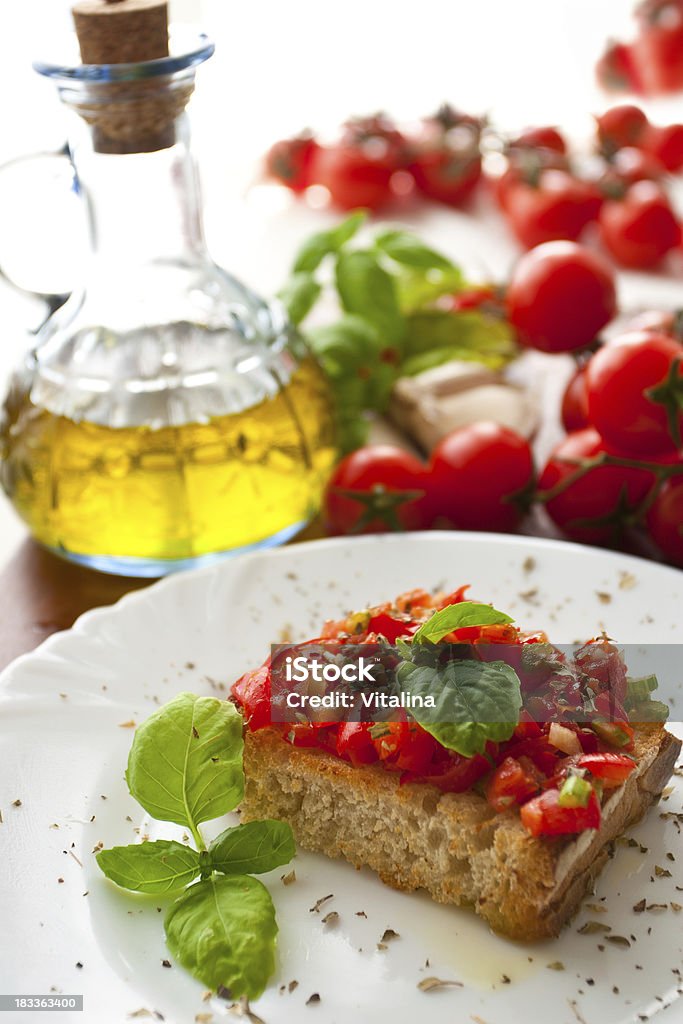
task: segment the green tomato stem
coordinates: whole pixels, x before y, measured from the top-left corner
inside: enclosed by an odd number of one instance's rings
[[[547,503],[561,494],[589,472],[596,468],[607,466],[647,470],[651,471],[655,477],[655,483],[635,514],[635,520],[639,521],[654,501],[663,483],[671,477],[683,475],[683,463],[667,465],[612,455],[604,452],[593,457],[579,460],[566,459],[558,460],[576,466],[575,470],[549,490],[536,492],[535,501],[539,503]]]

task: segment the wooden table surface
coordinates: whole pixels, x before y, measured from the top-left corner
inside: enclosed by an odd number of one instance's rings
[[[0,670],[19,655],[33,649],[50,634],[70,627],[78,616],[92,607],[112,604],[129,591],[148,585],[152,581],[113,576],[90,570],[62,560],[27,538],[0,574],[0,592],[2,596],[2,615],[0,619]]]

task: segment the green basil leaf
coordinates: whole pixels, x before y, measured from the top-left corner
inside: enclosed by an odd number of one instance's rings
[[[367,217],[365,210],[358,210],[331,229],[313,234],[303,245],[296,256],[292,271],[295,275],[300,272],[312,272],[317,269],[325,257],[340,250],[356,233]]]
[[[521,687],[516,671],[503,662],[484,662],[464,660],[454,660],[441,665],[418,665],[405,661],[398,667],[397,678],[402,691],[414,698],[432,696],[436,707],[411,707],[410,712],[413,718],[442,745],[466,757],[484,752],[487,741],[501,742],[510,738],[518,721],[521,704]]]
[[[445,636],[454,630],[463,627],[496,624],[508,624],[514,621],[510,616],[497,610],[489,605],[477,602],[465,601],[450,605],[436,612],[420,626],[413,636],[412,643],[426,642],[437,643]]]
[[[200,874],[199,854],[193,849],[175,841],[159,840],[101,850],[95,858],[104,875],[123,888],[136,892],[161,895],[187,885]]]
[[[242,798],[244,781],[242,765],[243,742],[242,735],[243,718],[231,703],[211,697],[201,697],[188,693],[181,693],[138,727],[130,752],[126,778],[131,795],[156,819],[170,821],[194,829],[199,823],[221,816],[234,808]]]
[[[310,346],[317,358],[321,361],[326,372],[332,379],[352,377],[362,385],[362,374],[358,374],[358,369],[363,366],[372,367],[374,356],[380,351],[380,341],[377,331],[371,323],[359,316],[346,315],[335,322],[310,329],[305,333]]]
[[[261,874],[287,863],[295,856],[296,849],[290,825],[282,821],[266,819],[245,823],[226,830],[213,841],[209,848],[210,862],[215,870],[229,875],[242,874]]]
[[[404,314],[408,314],[433,302],[441,296],[459,292],[465,284],[461,271],[456,267],[440,270],[436,268],[429,269],[401,266],[394,275],[395,285],[400,308]]]
[[[515,340],[509,325],[500,319],[475,311],[451,312],[433,309],[414,312],[406,318],[406,333],[404,347],[406,357],[413,357],[438,350],[451,350],[455,359],[459,353],[470,351],[477,360],[493,360],[496,365],[502,365],[516,355],[517,351]]]
[[[337,441],[340,453],[344,455],[356,450],[366,444],[369,438],[370,420],[366,415],[362,407],[345,407],[339,403],[337,414]]]
[[[393,351],[374,326],[362,317],[348,314],[333,323],[312,329],[307,335],[310,346],[337,390],[340,410],[352,407],[359,410],[368,409],[382,411],[386,408],[392,388],[397,376],[398,348]]]
[[[487,354],[469,349],[447,348],[437,348],[432,350],[408,357],[401,365],[401,376],[415,376],[433,368],[455,361],[476,363],[487,367],[493,370],[498,370],[506,364],[507,360],[499,355]]]
[[[364,250],[343,251],[338,254],[336,268],[336,282],[341,304],[347,313],[355,314],[365,319],[377,329],[383,345],[397,344],[402,338],[404,326],[396,295],[394,278],[381,266],[377,254]]]
[[[311,273],[301,272],[292,275],[278,294],[286,309],[290,320],[293,324],[297,325],[302,322],[315,304],[321,292],[321,287],[316,281]]]
[[[274,969],[277,928],[273,904],[269,892],[261,882],[250,876],[223,876],[210,877],[193,885],[171,905],[166,914],[165,927],[168,948],[177,961],[205,985],[215,991],[223,985],[235,1000],[243,996],[253,1000],[261,995]]]
[[[456,269],[451,260],[426,245],[415,235],[406,231],[397,229],[383,232],[376,237],[374,241],[377,248],[387,256],[396,262],[409,267],[421,269],[437,269],[450,271]]]

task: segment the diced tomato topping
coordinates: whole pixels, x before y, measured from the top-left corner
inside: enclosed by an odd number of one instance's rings
[[[579,767],[586,769],[595,777],[601,779],[605,786],[618,786],[626,780],[636,766],[635,761],[627,755],[607,752],[605,753],[592,753],[581,756],[578,763]]]
[[[396,722],[378,722],[371,726],[371,736],[377,755],[381,761],[390,761],[396,757],[408,735],[408,723],[404,721]]]
[[[432,608],[434,605],[434,600],[431,594],[421,588],[416,588],[400,595],[396,600],[396,607],[400,612],[409,613],[415,608]]]
[[[491,765],[487,757],[478,754],[471,758],[467,758],[452,752],[449,757],[445,758],[440,765],[440,772],[435,770],[433,774],[424,775],[409,773],[401,780],[431,784],[445,792],[465,792],[490,771]]]
[[[561,789],[571,769],[577,769],[580,755],[572,755],[564,757],[558,758],[556,762],[556,769],[553,775],[548,779],[544,785],[543,789],[552,789],[554,788]]]
[[[584,753],[596,753],[599,749],[599,742],[596,734],[591,728],[578,728],[577,733],[581,747]]]
[[[634,746],[634,729],[627,721],[612,721],[608,722],[594,722],[592,728],[600,740],[611,745],[623,750],[632,750]]]
[[[369,633],[374,633],[382,636],[392,644],[398,638],[404,636],[413,635],[418,625],[406,619],[400,619],[392,616],[386,613],[382,613],[377,615],[373,615],[369,620],[367,628]]]
[[[520,720],[515,729],[514,736],[518,739],[531,739],[536,738],[542,735],[542,730],[539,724],[523,709],[520,714]]]
[[[340,724],[336,738],[336,753],[341,757],[351,762],[354,766],[373,763],[379,758],[370,733],[370,725],[366,723],[345,722]]]
[[[321,738],[320,731],[316,729],[312,723],[305,722],[288,724],[284,730],[284,738],[293,745],[299,747],[317,747],[321,745]]]
[[[543,734],[535,738],[526,739],[515,741],[514,739],[503,745],[501,755],[514,757],[518,759],[522,756],[528,757],[539,770],[546,776],[551,776],[556,772],[559,756],[558,750],[550,745],[547,735]]]
[[[600,714],[604,716],[612,722],[625,720],[627,716],[622,704],[616,699],[613,692],[608,690],[597,694],[594,699],[595,707]]]
[[[428,771],[434,759],[438,754],[441,748],[439,743],[424,729],[415,722],[407,722],[407,732],[403,733],[396,761],[396,769],[406,772],[422,773]]]
[[[402,710],[392,722],[349,722],[327,721],[280,723],[277,727],[285,741],[297,746],[323,749],[358,767],[379,762],[384,769],[400,773],[400,782],[432,784],[444,792],[466,792],[482,780],[489,803],[498,812],[519,804],[522,822],[533,836],[556,836],[574,834],[600,825],[600,803],[596,791],[621,785],[635,768],[635,760],[625,754],[634,747],[634,730],[623,709],[627,673],[620,651],[602,638],[585,645],[575,658],[584,676],[573,681],[571,677],[554,692],[545,692],[537,674],[522,659],[524,645],[548,642],[544,632],[521,634],[513,624],[493,624],[460,628],[443,638],[446,642],[475,644],[480,660],[498,660],[495,649],[488,650],[486,645],[507,644],[506,662],[519,672],[525,697],[525,708],[511,738],[503,743],[487,743],[485,752],[468,758],[447,749]],[[392,642],[412,635],[424,617],[424,610],[435,608],[434,598],[422,588],[404,592],[397,600],[326,623],[322,636],[297,647],[319,646],[335,648],[350,643]],[[260,668],[244,674],[232,687],[232,696],[240,704],[251,731],[271,725],[271,666],[269,658]],[[586,806],[561,806],[558,793],[573,770],[589,794]],[[578,725],[572,710],[583,701],[586,685],[602,720]],[[439,609],[466,600],[467,584],[439,601]],[[576,752],[568,741],[576,736]],[[560,668],[565,659],[557,652]]]
[[[459,603],[467,600],[466,593],[470,587],[470,583],[460,587],[442,599],[437,608],[440,610],[448,606]]]
[[[236,681],[231,690],[232,695],[239,703],[243,709],[250,729],[254,731],[271,724],[271,695],[270,666],[268,661],[257,669],[246,673]]]
[[[453,631],[446,639],[452,638],[454,642],[459,642],[485,644],[516,644],[518,636],[516,627],[506,624],[489,624],[491,625],[461,627]]]
[[[620,650],[608,640],[599,639],[584,645],[575,655],[575,660],[580,669],[601,684],[601,688],[605,688],[612,701],[622,705],[625,699],[627,688],[627,673],[625,664]],[[612,713],[609,717],[614,718],[619,716]]]
[[[503,811],[515,804],[522,804],[540,790],[540,775],[531,761],[527,758],[520,760],[508,756],[497,768],[489,781],[486,794],[489,802],[497,811]]]
[[[547,634],[543,631],[538,631],[534,632],[522,633],[519,637],[519,642],[524,645],[525,644],[530,645],[540,643],[547,643],[548,639]]]
[[[559,803],[559,790],[550,788],[522,805],[520,812],[522,823],[533,836],[555,836],[578,833],[588,829],[598,829],[601,821],[601,809],[596,793],[592,791],[586,807],[562,807]]]

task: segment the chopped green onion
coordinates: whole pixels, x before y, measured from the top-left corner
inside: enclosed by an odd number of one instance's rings
[[[644,700],[634,705],[629,712],[629,718],[635,722],[663,722],[667,720],[669,715],[669,708],[664,702],[657,700]]]
[[[560,806],[572,808],[575,807],[586,807],[594,787],[585,779],[576,774],[569,774],[560,790],[558,802]]]
[[[605,722],[593,722],[591,724],[593,729],[601,740],[613,746],[620,747],[629,746],[632,736],[619,723]]]
[[[657,677],[654,675],[649,675],[644,677],[629,679],[627,681],[627,699],[637,702],[649,699],[650,693],[657,689],[658,685]]]

